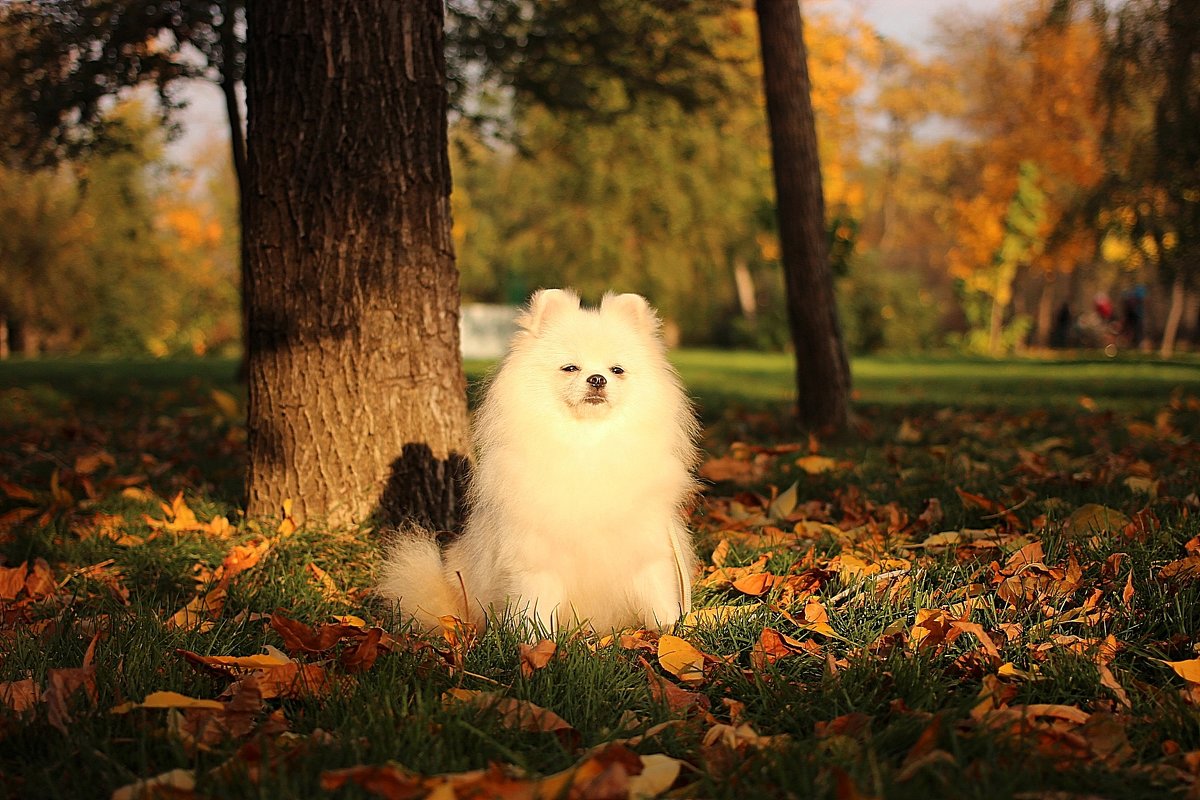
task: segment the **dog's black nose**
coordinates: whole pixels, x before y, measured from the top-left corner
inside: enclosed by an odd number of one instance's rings
[[[593,374],[587,378],[587,383],[596,389],[601,389],[606,385],[607,381],[603,375],[599,374]]]

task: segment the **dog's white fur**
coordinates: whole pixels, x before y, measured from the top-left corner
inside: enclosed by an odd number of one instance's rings
[[[447,614],[483,627],[489,613],[514,613],[548,631],[581,623],[600,631],[640,624],[661,629],[674,623],[691,608],[691,577],[697,561],[681,508],[697,489],[692,472],[697,459],[695,416],[678,377],[667,360],[656,313],[640,295],[606,295],[598,309],[584,309],[573,291],[551,289],[537,292],[521,318],[509,352],[488,386],[473,427],[475,460],[465,531],[442,554],[432,533],[407,531],[387,554],[380,591],[425,628],[436,629]]]

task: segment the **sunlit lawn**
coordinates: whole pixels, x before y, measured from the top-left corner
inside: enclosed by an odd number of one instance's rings
[[[374,533],[246,522],[237,513],[245,430],[228,400],[241,398],[232,361],[50,361],[0,363],[0,797],[105,797],[139,779],[165,774],[179,797],[449,796],[594,797],[623,796],[635,779],[647,794],[687,797],[1068,797],[1165,797],[1193,793],[1200,761],[1200,361],[1110,360],[856,359],[853,431],[835,442],[810,440],[787,421],[794,368],[789,356],[683,351],[676,361],[708,424],[705,496],[692,515],[706,569],[697,579],[697,604],[719,622],[674,631],[696,649],[697,672],[663,653],[664,639],[643,631],[615,638],[559,636],[556,657],[522,666],[520,641],[496,627],[475,641],[416,640],[370,595],[378,538]],[[338,629],[320,626],[344,613],[359,617]]]

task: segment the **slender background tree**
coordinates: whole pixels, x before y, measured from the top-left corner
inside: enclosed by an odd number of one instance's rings
[[[782,262],[787,296],[787,306],[796,360],[799,422],[814,429],[838,430],[846,426],[850,386],[849,368],[839,325],[828,256],[824,200],[801,11],[797,0],[757,0],[764,82],[771,137]]]

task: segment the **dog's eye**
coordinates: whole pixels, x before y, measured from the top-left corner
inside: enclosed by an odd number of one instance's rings
[[[613,366],[610,368],[610,372],[615,375],[622,375],[626,371],[622,367],[618,366]]]
[[[573,364],[568,364],[568,365],[561,367],[561,371],[569,373],[577,372],[579,371],[579,367]]]

